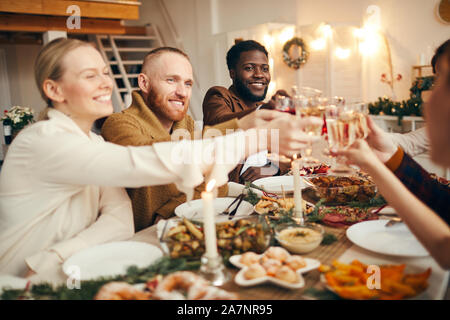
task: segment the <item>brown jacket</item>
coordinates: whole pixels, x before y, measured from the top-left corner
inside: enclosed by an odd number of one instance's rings
[[[141,95],[138,91],[133,91],[132,96],[133,100],[131,106],[122,112],[111,115],[105,122],[102,127],[102,135],[107,141],[126,146],[136,146],[151,145],[156,142],[171,141],[171,136],[167,131],[153,112],[148,108]],[[132,203],[135,227],[136,231],[146,228],[154,223],[157,215],[166,218],[170,217],[174,212],[175,208],[186,201],[186,196],[176,188],[175,184],[137,188],[127,188],[128,195],[130,196]],[[182,128],[188,130],[193,140],[194,136],[194,121],[190,116],[186,115],[182,120],[173,124],[172,131]],[[230,121],[219,126],[213,127],[223,131],[227,128],[237,129],[237,121]],[[204,190],[204,185],[200,185],[195,189],[194,198],[200,198],[200,192]],[[219,187],[219,196],[225,196],[227,193],[227,186]]]
[[[203,101],[203,121],[205,125],[214,125],[228,120],[237,118],[239,119],[256,110],[256,106],[248,106],[239,98],[233,85],[227,89],[216,85],[208,90]]]
[[[204,125],[214,125],[232,119],[239,119],[256,110],[256,107],[248,107],[237,95],[233,85],[226,89],[225,87],[215,86],[208,90],[203,101],[203,119]],[[243,163],[237,166],[229,175],[229,180],[240,184],[240,172],[242,169]]]

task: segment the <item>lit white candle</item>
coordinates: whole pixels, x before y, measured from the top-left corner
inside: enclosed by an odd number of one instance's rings
[[[215,180],[211,180],[206,187],[206,191],[203,191],[201,195],[202,198],[203,210],[204,236],[205,240],[206,256],[209,258],[214,258],[218,256],[217,245],[216,233],[215,222],[214,197],[212,190],[213,190],[215,184]]]
[[[300,161],[294,154],[294,159],[291,164],[292,165],[292,169],[294,180],[294,216],[301,219],[303,217],[302,212],[302,199],[301,186],[300,165]]]

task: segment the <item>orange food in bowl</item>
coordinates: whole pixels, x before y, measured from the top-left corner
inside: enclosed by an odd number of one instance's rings
[[[359,300],[366,299],[396,300],[414,297],[425,290],[428,286],[428,279],[431,273],[431,267],[423,272],[415,274],[406,274],[405,269],[406,265],[382,265],[378,266],[380,273],[379,277],[374,276],[377,268],[368,269],[369,265],[364,264],[358,260],[354,260],[349,264],[344,264],[334,260],[331,266],[321,266],[318,270],[324,274],[325,281],[328,287],[342,298]],[[375,283],[378,278],[379,284]]]

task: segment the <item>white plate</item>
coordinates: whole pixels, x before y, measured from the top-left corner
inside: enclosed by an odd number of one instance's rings
[[[282,190],[281,186],[283,186],[284,190],[286,193],[294,191],[294,176],[274,176],[272,177],[268,177],[255,180],[253,183],[259,187],[263,188],[266,192],[273,193],[280,195],[282,194]]]
[[[378,210],[378,215],[397,215],[396,211],[395,210],[395,209],[390,206],[387,206],[385,207],[379,211]],[[376,208],[375,210],[377,210]]]
[[[3,290],[6,289],[25,289],[28,281],[27,279],[14,276],[6,274],[1,274],[0,277],[0,294],[2,294]]]
[[[298,289],[304,287],[305,283],[302,274],[307,272],[318,268],[321,264],[319,260],[308,258],[303,258],[306,263],[305,267],[297,270],[299,277],[299,281],[296,283],[289,283],[285,281],[278,279],[274,277],[268,276],[263,277],[249,280],[245,278],[244,274],[248,267],[240,263],[241,255],[235,255],[231,256],[229,260],[232,264],[241,269],[235,276],[235,281],[238,285],[243,286],[252,286],[268,282],[290,289]],[[261,258],[264,255],[260,255]]]
[[[103,277],[115,276],[125,274],[128,267],[134,265],[138,267],[147,267],[155,261],[163,256],[162,251],[156,246],[141,242],[127,241],[121,242],[112,242],[92,247],[81,251],[73,255],[63,263],[63,270],[66,275],[71,276],[77,275],[79,270],[80,280],[86,280]]]
[[[175,214],[179,217],[183,218],[184,217],[191,220],[202,221],[203,219],[203,214],[202,210],[203,206],[202,199],[200,199],[187,202],[182,204],[175,208]],[[229,215],[219,215],[236,199],[231,197],[225,197],[223,198],[218,198],[214,199],[214,209],[216,214],[215,218],[215,222],[222,222],[229,221]],[[241,217],[249,215],[253,213],[253,205],[246,201],[242,201],[233,219],[241,218]],[[230,212],[236,207],[239,200],[238,200],[230,207]]]
[[[363,248],[377,253],[395,256],[410,257],[424,257],[430,255],[410,231],[404,223],[399,223],[387,228],[385,225],[388,220],[374,220],[357,223],[347,229],[346,234],[349,240],[355,244]]]

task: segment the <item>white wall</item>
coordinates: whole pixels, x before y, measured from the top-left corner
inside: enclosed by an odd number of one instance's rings
[[[199,86],[200,100],[208,88],[215,85],[226,85],[224,75],[218,77],[214,68],[214,61],[225,64],[226,48],[217,48],[217,37],[221,34],[244,29],[271,22],[280,23],[290,23],[298,25],[312,25],[324,22],[361,26],[367,7],[374,4],[381,8],[381,28],[386,33],[390,43],[395,74],[399,73],[403,75],[403,80],[395,84],[396,95],[398,99],[408,99],[412,75],[411,66],[416,64],[418,55],[434,49],[450,36],[450,27],[439,22],[435,16],[435,7],[439,0],[282,0],[275,1],[271,0],[164,0],[186,52],[190,55]],[[380,82],[380,74],[389,72],[383,46],[378,55],[367,59],[367,65],[364,71],[363,83],[364,99],[373,100],[380,96],[391,94],[388,85]],[[144,0],[140,11],[141,17],[139,21],[129,23],[141,25],[146,22],[153,22],[159,26],[168,45],[176,45],[175,39],[170,35],[167,25],[162,17],[157,0]],[[199,115],[202,102],[197,100],[192,106]],[[223,51],[217,55],[216,50]]]
[[[373,4],[379,6],[381,10],[381,28],[386,34],[390,43],[395,74],[399,73],[403,75],[403,80],[395,85],[396,94],[398,99],[405,99],[409,97],[409,89],[411,85],[411,66],[417,64],[417,58],[420,53],[427,53],[428,47],[433,50],[450,37],[450,26],[442,24],[435,16],[435,8],[440,0],[341,0],[337,1],[321,0],[298,0],[298,11],[297,20],[298,24],[308,24],[322,22],[334,22],[353,23],[361,25],[363,16],[368,6]],[[369,69],[364,85],[367,91],[367,98],[373,100],[382,95],[390,95],[389,87],[379,81],[381,74],[387,72],[388,68],[383,55],[378,55],[373,59],[369,59]]]
[[[217,0],[218,4],[218,12],[219,28],[218,32],[225,32],[248,28],[260,24],[271,22],[286,23],[296,23],[296,16],[298,1],[296,0]]]
[[[40,45],[11,45],[0,45],[0,48],[5,50],[8,78],[9,83],[11,106],[1,106],[3,115],[3,109],[8,109],[13,106],[19,105],[17,106],[29,107],[33,109],[35,113],[35,118],[39,115],[40,111],[45,107],[45,103],[41,97],[34,81],[34,62],[41,47]]]

